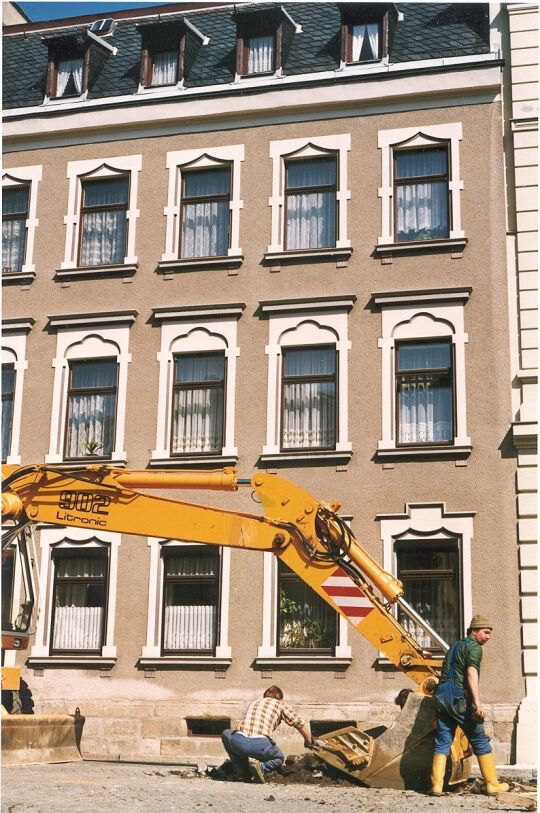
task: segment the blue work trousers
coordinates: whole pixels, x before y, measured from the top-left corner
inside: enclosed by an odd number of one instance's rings
[[[266,736],[256,737],[246,737],[240,732],[227,728],[222,734],[222,742],[233,765],[240,777],[247,778],[249,773],[248,766],[248,758],[253,758],[260,761],[264,772],[268,772],[281,766],[284,761],[284,754],[272,739]]]
[[[457,686],[451,680],[439,685],[435,698],[436,720],[435,744],[434,753],[448,755],[452,744],[457,726],[459,725],[467,737],[476,756],[481,756],[491,753],[490,738],[486,735],[483,722],[476,722],[473,718],[473,705],[465,696],[462,688]]]

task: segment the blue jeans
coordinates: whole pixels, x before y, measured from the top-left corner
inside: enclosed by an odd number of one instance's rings
[[[224,747],[235,769],[240,777],[247,778],[249,774],[248,767],[248,758],[254,758],[260,761],[264,772],[268,772],[281,766],[284,761],[284,754],[277,746],[274,740],[266,736],[256,737],[247,737],[237,731],[226,729],[221,736]]]
[[[435,699],[436,718],[437,720],[434,753],[446,755],[450,753],[451,746],[458,724],[467,737],[476,756],[485,755],[491,753],[490,739],[486,734],[482,722],[474,722],[473,717],[473,710],[471,702],[465,698],[463,690],[451,681],[439,685]]]

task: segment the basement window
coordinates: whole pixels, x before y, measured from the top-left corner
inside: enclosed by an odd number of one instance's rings
[[[231,727],[231,718],[186,718],[187,732],[188,736],[197,737],[216,738],[221,737],[222,732]]]

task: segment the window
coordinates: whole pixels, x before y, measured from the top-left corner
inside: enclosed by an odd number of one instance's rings
[[[461,597],[459,553],[458,544],[454,541],[425,540],[416,542],[406,541],[398,541],[395,545],[398,578],[403,583],[405,599],[439,635],[445,641],[449,643],[459,640],[463,626],[461,616]],[[406,615],[398,610],[398,620],[423,648],[438,649],[430,637]]]
[[[1,419],[2,427],[2,462],[6,462],[8,456],[11,448],[11,442],[13,415],[13,405],[15,389],[15,372],[14,365],[10,364],[2,364],[2,415]]]
[[[382,203],[382,232],[378,239],[377,252],[398,252],[424,250],[429,250],[430,243],[454,251],[465,246],[467,241],[461,226],[461,193],[464,184],[460,177],[459,145],[462,138],[462,126],[460,122],[441,125],[429,125],[424,127],[379,131],[378,146],[382,153],[382,183],[378,193]]]
[[[65,39],[52,41],[49,45],[49,58],[47,78],[46,95],[49,99],[57,99],[69,97],[79,97],[87,90],[90,50],[82,35]]]
[[[66,243],[64,260],[55,275],[58,279],[92,275],[119,273],[135,273],[138,259],[135,253],[135,231],[139,212],[137,206],[138,175],[142,165],[142,157],[137,155],[116,158],[69,162],[67,175],[69,180],[68,211],[66,218]]]
[[[163,637],[162,648],[163,654],[178,652],[194,652],[214,654],[217,640],[219,593],[219,576],[220,564],[219,551],[201,546],[164,549],[164,572]]]
[[[19,275],[21,282],[31,281],[35,274],[35,267],[33,260],[34,237],[38,221],[36,214],[38,184],[42,177],[42,165],[12,168],[3,172],[2,183],[2,272],[7,275]]]
[[[241,163],[244,159],[244,145],[234,145],[226,147],[167,152],[167,166],[169,170],[169,184],[167,205],[164,211],[166,218],[166,243],[159,267],[164,270],[178,267],[224,265],[231,267],[240,265],[243,259],[239,241],[240,212],[243,207],[240,182]]]
[[[381,364],[382,384],[382,437],[378,445],[378,456],[413,456],[417,454],[439,456],[467,456],[471,450],[471,440],[467,433],[465,363],[465,349],[468,339],[464,324],[464,306],[470,296],[471,288],[442,288],[417,291],[388,291],[372,294],[372,302],[381,309],[382,333],[379,344],[382,354]]]
[[[91,266],[122,263],[125,255],[126,241],[126,214],[128,203],[129,181],[128,177],[120,177],[112,179],[82,182],[81,231],[81,241],[79,266]]]
[[[330,458],[344,462],[351,458],[352,447],[348,439],[348,356],[351,346],[348,336],[347,316],[355,301],[354,295],[298,300],[264,301],[260,303],[261,314],[269,319],[269,342],[266,348],[268,359],[267,440],[260,459],[265,461],[325,458]]]
[[[282,449],[323,448],[335,448],[336,434],[337,398],[336,375],[336,347],[296,348],[286,347],[283,353],[282,386]]]
[[[223,669],[231,663],[231,649],[228,642],[231,548],[183,542],[178,540],[150,538],[148,542],[150,549],[147,638],[139,663],[146,666],[211,664]]]
[[[108,561],[106,549],[89,551],[72,551],[56,550],[53,555],[54,568],[53,613],[51,628],[51,654],[80,651],[100,654],[104,642],[105,614],[107,603],[107,579]]]
[[[398,437],[400,444],[441,443],[451,443],[454,437],[453,426],[453,392],[452,351],[451,342],[441,342],[399,343],[396,349],[396,374]]]
[[[183,355],[175,358],[175,377],[173,387],[173,416],[171,454],[195,453],[199,454],[220,452],[223,445],[225,371],[225,356],[221,353],[217,354]]]
[[[352,25],[351,30],[351,57],[349,61],[354,62],[377,60],[379,57],[380,27],[378,23],[357,23]]]
[[[208,169],[187,171],[182,174],[182,222],[181,257],[206,257],[227,255],[229,244],[229,231],[231,184],[231,166],[224,166]]]
[[[235,13],[237,25],[237,47],[236,72],[238,77],[262,76],[280,73],[285,65],[294,34],[302,32],[301,26],[297,24],[283,6],[272,10],[250,9],[241,9]]]
[[[2,264],[3,272],[21,272],[25,261],[25,255],[27,231],[26,224],[28,216],[29,195],[30,189],[28,184],[4,187],[2,197],[2,220],[3,224],[2,237]]]
[[[301,579],[280,560],[278,566],[278,591],[279,597],[278,620],[278,654],[319,654],[334,655],[337,639],[338,617],[336,612]]]
[[[163,86],[175,84],[178,79],[179,53],[175,50],[165,50],[163,51],[155,51],[149,61],[148,74],[144,84],[148,86]]]
[[[67,402],[67,415],[65,459],[80,458],[87,455],[103,457],[110,457],[114,446],[114,440],[117,396],[117,361],[107,360],[71,362],[70,367],[70,375]]]
[[[238,453],[234,443],[235,396],[236,360],[239,354],[237,343],[237,322],[246,306],[239,304],[226,306],[198,306],[191,308],[158,308],[153,311],[154,320],[161,325],[161,351],[157,354],[160,367],[158,402],[158,422],[156,448],[152,453],[151,466],[198,464],[204,455],[204,463],[214,460],[219,465],[236,462]]]
[[[180,86],[184,78],[188,75],[195,61],[201,46],[208,44],[209,38],[204,36],[191,22],[185,18],[183,20],[175,19],[167,19],[158,23],[143,24],[139,26],[142,40],[140,83],[139,90]]]
[[[47,527],[40,530],[40,565],[39,582],[42,587],[39,598],[40,608],[34,642],[30,653],[29,664],[43,666],[61,664],[74,664],[110,668],[115,664],[117,652],[114,643],[118,565],[118,555],[121,542],[121,534],[104,532],[94,528],[70,528],[68,538],[65,529],[58,527]]]
[[[286,216],[287,222],[285,249],[306,249],[336,246],[336,194],[337,190],[336,169],[336,157],[290,161],[286,162]]]
[[[53,464],[71,460],[75,461],[90,456],[107,459],[113,464],[126,463],[127,455],[124,449],[125,419],[128,367],[132,357],[129,351],[129,328],[138,314],[134,311],[113,311],[87,315],[49,317],[49,329],[57,332],[57,350],[53,361],[54,375],[50,443],[45,462]]]
[[[347,202],[352,194],[347,188],[347,154],[350,149],[350,134],[270,142],[270,153],[273,163],[272,195],[269,200],[272,214],[272,241],[267,249],[266,260],[290,256],[297,252],[313,252],[317,254],[348,257],[351,253],[351,243],[347,236]]]
[[[395,164],[395,189],[397,236],[397,241],[425,240],[447,238],[449,234],[448,207],[448,185],[447,150],[443,148],[396,151],[394,156]]]

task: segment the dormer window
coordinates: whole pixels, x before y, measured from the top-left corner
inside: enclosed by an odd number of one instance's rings
[[[49,46],[49,57],[46,94],[49,99],[57,99],[71,97],[80,97],[86,92],[88,84],[89,50],[81,36],[52,42]]]
[[[258,9],[241,10],[236,14],[237,32],[237,57],[236,72],[238,77],[259,76],[273,74],[283,69],[294,34],[301,32],[301,28],[290,16],[282,6],[268,11],[263,12]]]
[[[142,88],[153,88],[173,86],[179,83],[187,76],[201,45],[206,45],[209,40],[194,26],[186,20],[177,19],[163,23],[145,24],[140,27],[142,40],[140,84]]]
[[[387,56],[391,39],[397,22],[397,13],[393,4],[380,3],[376,4],[354,3],[343,4],[341,9],[342,19],[342,62],[346,64],[366,63],[379,61]]]

